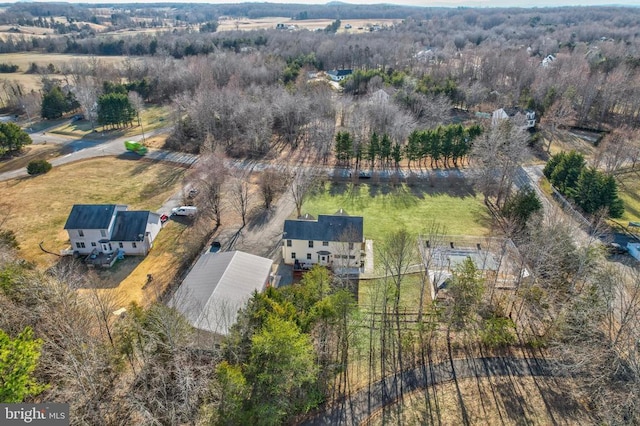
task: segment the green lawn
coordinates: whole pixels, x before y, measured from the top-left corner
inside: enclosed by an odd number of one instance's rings
[[[636,171],[619,175],[618,174],[619,195],[624,204],[625,212],[622,218],[618,219],[618,221],[625,225],[630,221],[640,221],[640,172]]]
[[[360,307],[369,310],[379,311],[381,309],[385,283],[383,279],[373,279],[369,280],[360,280],[358,288],[358,303]],[[416,312],[418,308],[422,283],[420,274],[410,274],[404,276],[401,284],[400,299],[400,306],[403,311],[412,312]],[[428,304],[431,300],[429,287],[427,283],[424,298],[424,303]],[[394,286],[392,278],[387,278],[387,284],[391,288]],[[391,289],[389,294],[394,293]]]
[[[322,214],[333,214],[342,207],[349,215],[359,215],[364,217],[364,232],[367,239],[381,240],[390,232],[404,228],[416,235],[424,231],[433,220],[446,228],[446,233],[452,235],[472,235],[483,236],[489,233],[490,214],[482,202],[482,198],[463,182],[439,182],[432,187],[426,183],[410,187],[403,185],[395,187],[385,184],[380,185],[335,183],[327,184],[324,189],[304,203],[302,213],[309,213],[315,216]]]

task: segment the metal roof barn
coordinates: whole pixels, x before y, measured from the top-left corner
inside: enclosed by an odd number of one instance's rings
[[[169,302],[169,306],[175,308],[183,314],[193,327],[225,336],[232,325],[236,322],[237,312],[250,298],[254,291],[261,292],[267,284],[270,276],[273,260],[238,251],[212,253],[208,251],[200,257]]]

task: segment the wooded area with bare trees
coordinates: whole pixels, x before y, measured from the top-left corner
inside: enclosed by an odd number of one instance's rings
[[[268,215],[288,196],[293,217],[303,216],[305,202],[321,190],[354,192],[362,182],[371,182],[371,192],[397,191],[396,203],[423,196],[417,182],[446,193],[453,186],[438,188],[438,175],[469,180],[467,197],[480,196],[493,214],[482,217],[491,233],[464,246],[435,219],[425,218],[420,227],[390,231],[374,244],[375,271],[362,280],[315,266],[296,284],[254,293],[227,336],[210,336],[193,329],[182,315],[159,301],[148,306],[128,305],[124,316],[112,314],[123,304],[95,285],[95,275],[66,258],[45,272],[21,258],[14,232],[0,226],[0,351],[20,356],[0,358],[0,401],[50,401],[70,403],[73,424],[311,424],[364,392],[370,397],[361,411],[401,424],[403,398],[418,388],[427,424],[453,423],[440,406],[441,386],[417,386],[409,371],[435,377],[438,366],[453,367],[456,360],[543,360],[574,411],[599,424],[640,424],[640,274],[637,264],[607,256],[599,239],[608,217],[622,217],[625,205],[618,195],[617,175],[637,169],[640,157],[640,9],[617,7],[526,9],[438,9],[390,7],[387,16],[404,20],[364,32],[346,31],[335,12],[361,16],[367,10],[340,6],[226,5],[180,6],[162,13],[155,5],[122,6],[108,18],[85,5],[15,4],[0,11],[0,22],[56,30],[39,38],[14,32],[0,37],[0,52],[128,56],[118,67],[93,58],[37,69],[42,85],[36,91],[8,79],[0,82],[0,101],[7,112],[55,118],[81,112],[93,129],[141,126],[140,116],[149,107],[166,107],[166,150],[198,154],[198,160],[185,174],[182,198],[197,207],[202,234],[209,236],[233,216],[250,229],[255,208]],[[293,23],[319,16],[334,20],[329,31],[286,30],[215,31],[221,15],[262,17],[271,12],[294,17]],[[536,183],[531,186],[523,166],[526,161],[545,162],[550,194],[563,195],[588,219],[578,227]],[[599,137],[583,153],[552,151],[550,143],[571,130],[595,132]],[[336,69],[353,71],[343,81],[332,81],[326,71]],[[100,34],[95,24],[107,31],[144,27],[159,30]],[[513,120],[491,114],[511,107],[519,113]],[[46,19],[47,11],[68,18],[64,26]],[[376,391],[391,399],[385,406],[374,406]],[[188,248],[194,258],[203,248],[199,241]],[[536,117],[531,127],[522,116],[524,111]],[[463,422],[473,424],[461,401]],[[383,16],[379,6],[366,19]],[[95,26],[72,28],[79,20]],[[463,394],[454,373],[458,399]],[[576,388],[563,388],[570,377]]]

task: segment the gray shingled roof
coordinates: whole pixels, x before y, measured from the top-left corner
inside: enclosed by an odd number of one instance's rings
[[[155,214],[148,211],[121,211],[116,214],[113,230],[111,236],[111,241],[140,241],[142,240],[141,236],[145,235],[147,225],[150,215]]]
[[[352,74],[353,71],[350,69],[335,69],[333,70],[327,71],[327,75],[328,74],[336,76],[344,76]]]
[[[169,306],[179,310],[195,328],[205,330],[224,335],[228,333],[230,327],[235,323],[238,311],[250,298],[254,291],[263,291],[271,270],[273,260],[238,251],[212,253],[207,252],[200,257],[169,302]]]
[[[349,236],[349,240],[353,242],[363,240],[363,218],[356,216],[330,215],[318,215],[318,221],[298,220],[286,220],[284,226],[285,239],[307,240],[320,241],[343,241],[345,236]]]
[[[112,204],[99,204],[95,205],[77,204],[73,206],[66,223],[63,229],[107,229],[110,223],[116,205]]]

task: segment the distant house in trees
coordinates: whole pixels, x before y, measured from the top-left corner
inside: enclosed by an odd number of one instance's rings
[[[127,205],[101,204],[78,204],[73,206],[64,228],[68,233],[72,248],[72,252],[82,255],[88,255],[90,263],[105,266],[110,266],[114,263],[118,252],[129,255],[146,255],[152,247],[155,239],[161,228],[160,215],[149,211],[127,211]]]
[[[208,251],[200,257],[170,300],[168,305],[182,313],[194,328],[224,336],[236,321],[238,310],[244,306],[254,292],[262,292],[270,282],[273,260],[238,251],[212,253]]]
[[[535,111],[527,109],[523,110],[517,107],[512,107],[510,108],[501,108],[493,112],[492,117],[492,126],[496,126],[503,120],[512,120],[516,124],[525,129],[530,129],[535,127],[536,119]]]
[[[541,66],[544,67],[548,67],[556,60],[555,56],[551,55],[547,55],[541,62]]]
[[[283,240],[283,256],[284,262],[300,269],[309,269],[316,263],[336,269],[362,268],[364,263],[365,243],[363,232],[363,218],[358,216],[349,216],[341,209],[333,215],[319,215],[317,220],[311,216],[304,216],[298,219],[286,220],[284,225]]]
[[[337,69],[333,70],[327,71],[327,73],[331,80],[338,82],[343,80],[354,72],[350,69]]]

